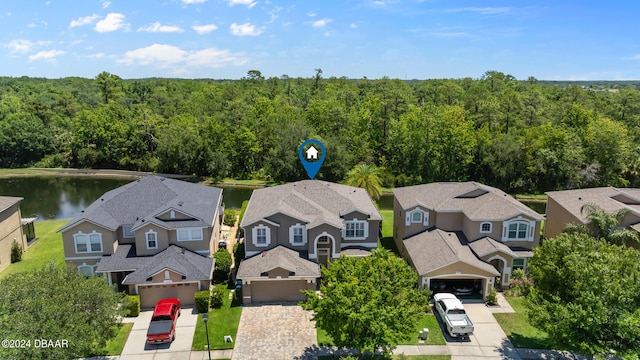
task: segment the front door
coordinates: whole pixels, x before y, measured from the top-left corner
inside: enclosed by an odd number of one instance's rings
[[[320,248],[317,250],[318,258],[318,263],[323,266],[328,267],[329,264],[330,252],[328,248]]]

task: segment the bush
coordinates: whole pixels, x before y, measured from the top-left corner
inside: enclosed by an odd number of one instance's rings
[[[210,305],[210,294],[209,290],[204,290],[200,291],[197,291],[194,296],[195,306],[198,313],[207,313],[209,309]]]
[[[225,209],[224,212],[223,222],[225,225],[232,226],[235,224],[235,220],[237,215],[237,211],[232,209]]]
[[[533,286],[533,282],[530,278],[523,275],[523,278],[513,278],[511,282],[511,288],[505,291],[505,296],[516,297],[525,296],[529,294]],[[514,273],[519,270],[518,268]]]
[[[11,253],[10,257],[11,259],[11,263],[15,263],[21,261],[23,252],[22,246],[15,240],[14,240],[11,246]]]
[[[511,276],[512,280],[524,280],[525,278],[525,274],[523,269],[519,268],[512,271],[512,275]]]
[[[215,285],[211,294],[211,307],[214,308],[220,308],[223,304],[226,287],[225,285],[219,284],[220,285]]]
[[[498,304],[497,293],[496,289],[492,287],[489,291],[487,295],[487,304],[492,305]]]
[[[128,295],[126,298],[126,311],[127,309],[126,316],[129,317],[136,317],[139,315],[140,311],[140,296],[138,295]]]
[[[234,246],[233,249],[234,257],[236,266],[236,270],[238,268],[240,263],[245,257],[245,250],[244,243],[237,242]]]

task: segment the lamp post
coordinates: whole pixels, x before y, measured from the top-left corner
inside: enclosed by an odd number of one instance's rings
[[[207,340],[207,344],[208,354],[209,360],[211,360],[210,346],[208,330],[208,324],[207,326],[208,318],[208,314],[206,313],[204,314],[203,314],[202,318],[205,325],[206,336]]]

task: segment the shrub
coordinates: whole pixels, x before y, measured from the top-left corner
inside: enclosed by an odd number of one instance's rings
[[[11,259],[11,263],[15,263],[21,261],[23,252],[22,246],[15,240],[14,240],[11,246],[11,253],[10,257]]]
[[[125,300],[126,302],[126,311],[127,309],[126,316],[129,317],[136,317],[139,315],[140,311],[140,296],[138,295],[128,295]]]
[[[525,278],[525,274],[523,269],[519,268],[512,271],[512,275],[511,276],[512,280],[524,280]]]
[[[220,285],[215,285],[211,294],[211,307],[214,308],[220,308],[223,304],[225,291],[227,286],[223,285],[219,284]]]
[[[196,309],[199,313],[207,313],[209,309],[210,305],[210,294],[209,290],[203,290],[201,291],[197,291],[194,296],[194,300]]]
[[[237,268],[238,268],[240,263],[245,257],[245,250],[244,243],[242,242],[238,242],[234,244],[233,250],[236,267]]]
[[[232,226],[235,224],[235,220],[237,215],[237,211],[232,209],[225,209],[224,212],[223,222],[225,225]]]
[[[492,305],[493,305],[497,304],[498,300],[497,297],[497,293],[496,289],[492,287],[489,291],[487,295],[487,304]]]
[[[524,276],[521,278],[516,278],[512,279],[511,284],[511,289],[505,291],[505,295],[512,297],[516,297],[525,296],[529,294],[533,285],[533,281],[528,277]],[[518,270],[518,269],[513,272]]]

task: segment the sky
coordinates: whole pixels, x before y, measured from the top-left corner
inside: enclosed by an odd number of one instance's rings
[[[248,70],[258,70],[266,77],[313,77],[319,68],[323,77],[425,79],[480,77],[487,71],[499,71],[523,80],[531,76],[541,80],[640,80],[640,44],[637,17],[640,12],[640,1],[544,0],[493,1],[477,0],[309,0],[298,1],[251,0],[0,0],[0,76],[61,78],[71,76],[93,78],[104,70],[126,79],[147,77],[237,79],[247,75]]]

